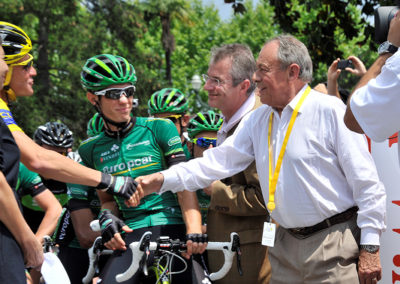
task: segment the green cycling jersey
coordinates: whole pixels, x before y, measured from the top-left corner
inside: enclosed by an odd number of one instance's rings
[[[182,147],[179,135],[173,123],[166,119],[135,117],[133,128],[122,138],[114,138],[109,136],[103,132],[96,136],[90,138],[83,142],[79,148],[79,153],[82,159],[84,165],[109,174],[129,176],[134,178],[163,170],[172,165],[186,160]],[[157,194],[152,194],[143,198],[137,207],[127,207],[122,198],[114,197],[117,202],[120,212],[125,222],[130,228],[135,229],[145,227],[172,224],[184,224],[180,207],[176,195],[170,192],[167,192],[161,195]]]
[[[36,173],[29,170],[24,164],[20,163],[17,185],[16,189],[17,193],[21,200],[23,205],[28,208],[35,211],[43,211],[35,201],[34,197],[44,191],[46,187],[43,183],[43,181],[40,176]],[[55,194],[55,196],[63,207],[68,201],[68,197],[66,193],[61,193],[59,194]]]

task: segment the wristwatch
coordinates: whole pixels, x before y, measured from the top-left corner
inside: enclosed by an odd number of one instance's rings
[[[394,54],[398,49],[398,47],[394,45],[390,42],[389,41],[385,41],[379,46],[378,50],[378,54],[380,55],[388,53]]]
[[[360,250],[364,250],[368,252],[369,253],[376,253],[379,249],[380,246],[378,245],[360,245]]]

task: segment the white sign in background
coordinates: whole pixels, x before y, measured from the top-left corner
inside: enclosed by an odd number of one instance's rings
[[[378,143],[372,141],[371,146],[371,153],[374,159],[380,179],[385,185],[387,196],[387,230],[382,234],[381,241],[380,255],[383,272],[381,283],[385,283],[400,284],[400,198],[400,163],[398,154],[397,135],[396,134],[384,142]]]

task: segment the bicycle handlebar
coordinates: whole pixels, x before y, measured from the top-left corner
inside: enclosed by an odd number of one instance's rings
[[[167,243],[158,241],[154,242],[150,242],[151,232],[145,232],[140,241],[136,242],[132,242],[129,247],[132,251],[132,262],[129,268],[124,272],[116,276],[116,281],[121,282],[125,281],[129,279],[136,273],[139,268],[140,262],[145,252],[146,248],[150,251],[156,251],[161,248],[165,250],[174,249],[184,248],[186,243],[184,242],[171,242],[171,239],[167,240],[171,243]],[[231,268],[233,261],[233,257],[236,255],[237,247],[239,244],[239,238],[238,234],[233,232],[231,235],[231,242],[209,242],[207,246],[207,250],[222,250],[224,254],[225,259],[224,264],[219,271],[210,274],[209,277],[211,281],[218,280],[222,278],[228,273]]]
[[[184,249],[186,245],[186,242],[179,241],[179,243],[168,238],[166,242],[165,238],[161,243],[159,239],[155,242],[150,242],[150,238],[152,233],[148,231],[143,234],[140,241],[133,242],[128,246],[132,251],[132,262],[128,269],[123,273],[116,275],[116,282],[122,282],[128,280],[136,273],[139,268],[141,259],[145,253],[147,254],[151,251],[156,251],[160,249],[169,250],[177,250]],[[220,270],[209,275],[210,280],[213,281],[223,278],[229,271],[232,265],[234,257],[238,251],[240,257],[240,240],[238,234],[233,231],[230,236],[232,241],[228,242],[208,242],[206,250],[221,250],[224,254],[224,263]],[[90,223],[92,230],[99,231],[100,227],[98,220],[95,220]],[[240,267],[240,262],[238,258],[238,264],[239,273],[241,274]]]
[[[91,283],[93,277],[95,273],[96,267],[96,263],[98,262],[100,255],[108,255],[113,253],[113,251],[111,250],[106,250],[102,244],[102,240],[101,236],[100,236],[95,239],[95,240],[92,246],[88,249],[89,265],[87,273],[82,280],[82,283],[87,284],[87,283]]]

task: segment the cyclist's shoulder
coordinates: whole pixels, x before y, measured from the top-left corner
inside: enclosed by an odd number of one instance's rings
[[[13,117],[11,112],[9,108],[3,99],[0,98],[0,115],[2,118],[5,124],[9,129],[11,132],[14,131],[22,131],[22,130],[17,124]]]
[[[162,127],[167,125],[175,127],[171,120],[163,118],[147,117],[137,117],[137,125],[139,121],[139,123],[144,126],[146,126],[150,128],[158,127]]]
[[[98,143],[98,142],[103,140],[105,137],[105,136],[103,132],[99,134],[88,138],[86,140],[82,141],[80,145],[79,146],[79,150],[84,149],[92,147]],[[81,154],[80,151],[79,152],[79,154]]]

